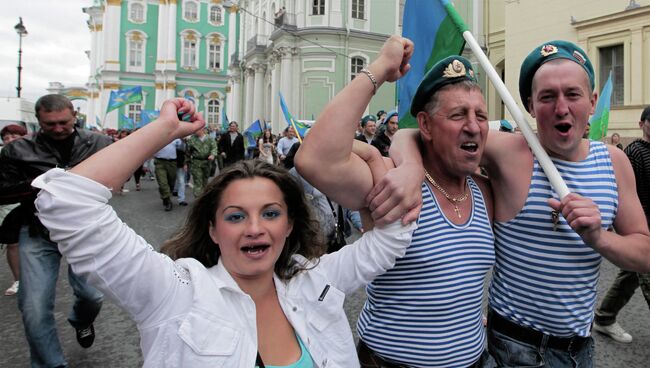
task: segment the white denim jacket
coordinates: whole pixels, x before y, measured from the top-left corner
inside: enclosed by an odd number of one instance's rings
[[[108,188],[89,179],[58,169],[53,169],[35,179],[33,185],[42,190],[36,201],[39,218],[50,231],[51,238],[77,274],[85,278],[128,312],[137,324],[140,334],[145,367],[246,367],[254,367],[257,351],[256,313],[254,301],[241,290],[220,262],[209,270],[193,258],[174,260],[154,250],[146,241],[120,220],[108,202],[111,194]],[[415,224],[405,227],[395,223],[382,229],[366,232],[362,238],[338,252],[321,257],[314,267],[297,275],[285,282],[274,279],[281,306],[290,323],[309,351],[317,367],[359,367],[350,327],[343,308],[344,297],[393,266],[397,258],[402,257],[410,243]],[[296,255],[298,261],[309,262]]]

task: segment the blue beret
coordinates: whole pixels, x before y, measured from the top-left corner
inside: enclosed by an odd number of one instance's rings
[[[441,88],[447,85],[468,80],[476,82],[475,74],[471,64],[467,59],[461,56],[456,55],[445,58],[436,63],[426,74],[417,89],[411,104],[410,112],[415,117],[418,112],[422,111],[434,93]]]
[[[364,128],[368,121],[372,121],[376,122],[377,120],[377,118],[373,115],[370,114],[365,116],[361,119],[361,124]]]
[[[522,64],[520,72],[519,85],[520,98],[524,106],[528,111],[528,100],[531,96],[532,80],[537,70],[545,63],[551,60],[560,59],[566,59],[575,62],[583,68],[587,74],[592,90],[594,89],[594,73],[593,66],[583,50],[576,45],[567,41],[557,40],[548,42],[537,47],[526,57]]]

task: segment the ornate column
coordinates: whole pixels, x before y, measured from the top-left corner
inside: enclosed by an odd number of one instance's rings
[[[292,67],[292,56],[289,47],[283,47],[277,50],[281,53],[281,81],[280,90],[286,100],[291,98]]]
[[[228,101],[231,103],[227,111],[229,116],[227,117],[231,120],[237,121],[241,121],[241,98],[241,71],[238,67],[230,68],[231,76],[230,82],[232,86],[231,91],[228,96]]]
[[[177,25],[176,21],[178,4],[176,0],[168,0],[167,29],[167,44],[166,51],[167,51],[165,60],[166,64],[165,81],[165,87],[166,100],[175,97],[176,93],[176,79],[175,81],[177,67],[176,58],[177,32]]]
[[[266,69],[266,66],[262,64],[253,64],[254,76],[254,98],[253,111],[252,118],[246,123],[251,123],[258,119],[263,120],[264,102],[264,88],[263,84],[264,78],[264,73]]]
[[[273,132],[278,133],[283,125],[284,119],[279,105],[280,75],[280,53],[276,50],[271,52],[269,59],[269,67],[271,70],[271,117]]]
[[[244,120],[240,122],[240,127],[244,128],[248,126],[252,122],[253,112],[253,107],[255,103],[254,96],[254,70],[251,68],[245,68],[245,75],[246,95],[244,101]]]
[[[121,0],[107,0],[104,23],[105,28],[104,37],[104,70],[109,71],[120,71],[120,56],[119,52],[120,38],[121,37],[120,30]]]

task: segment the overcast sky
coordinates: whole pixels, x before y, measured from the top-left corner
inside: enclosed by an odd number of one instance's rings
[[[90,49],[90,34],[85,21],[89,18],[81,9],[92,5],[92,0],[3,0],[0,15],[0,97],[16,97],[18,54],[18,36],[14,29],[21,15],[28,34],[23,40],[22,75],[22,96],[34,102],[38,97],[47,93],[46,89],[50,82],[57,81],[66,85],[85,85],[89,74],[89,62],[85,52]]]

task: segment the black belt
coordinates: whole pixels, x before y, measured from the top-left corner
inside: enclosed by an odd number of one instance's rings
[[[578,351],[586,343],[590,340],[590,338],[575,335],[571,337],[559,337],[545,334],[539,331],[519,325],[503,317],[496,312],[490,311],[488,318],[488,329],[491,328],[500,333],[527,344],[537,346],[541,346],[546,335],[547,341],[546,346],[553,349],[569,351]]]
[[[208,158],[202,158],[192,157],[192,160],[208,160]]]
[[[363,340],[359,339],[357,347],[357,351],[359,360],[362,366],[366,367],[381,368],[406,368],[407,366],[391,362],[384,359],[379,356],[363,342]]]
[[[174,161],[174,162],[178,159],[173,159],[159,158],[155,158],[156,160],[169,161]]]
[[[408,368],[408,365],[403,365],[396,363],[391,362],[384,359],[379,356],[363,342],[363,340],[359,339],[357,350],[359,361],[363,367],[384,368]],[[468,367],[469,368],[482,367],[484,363],[483,356],[481,356],[476,362]],[[488,354],[484,352],[484,356]]]

